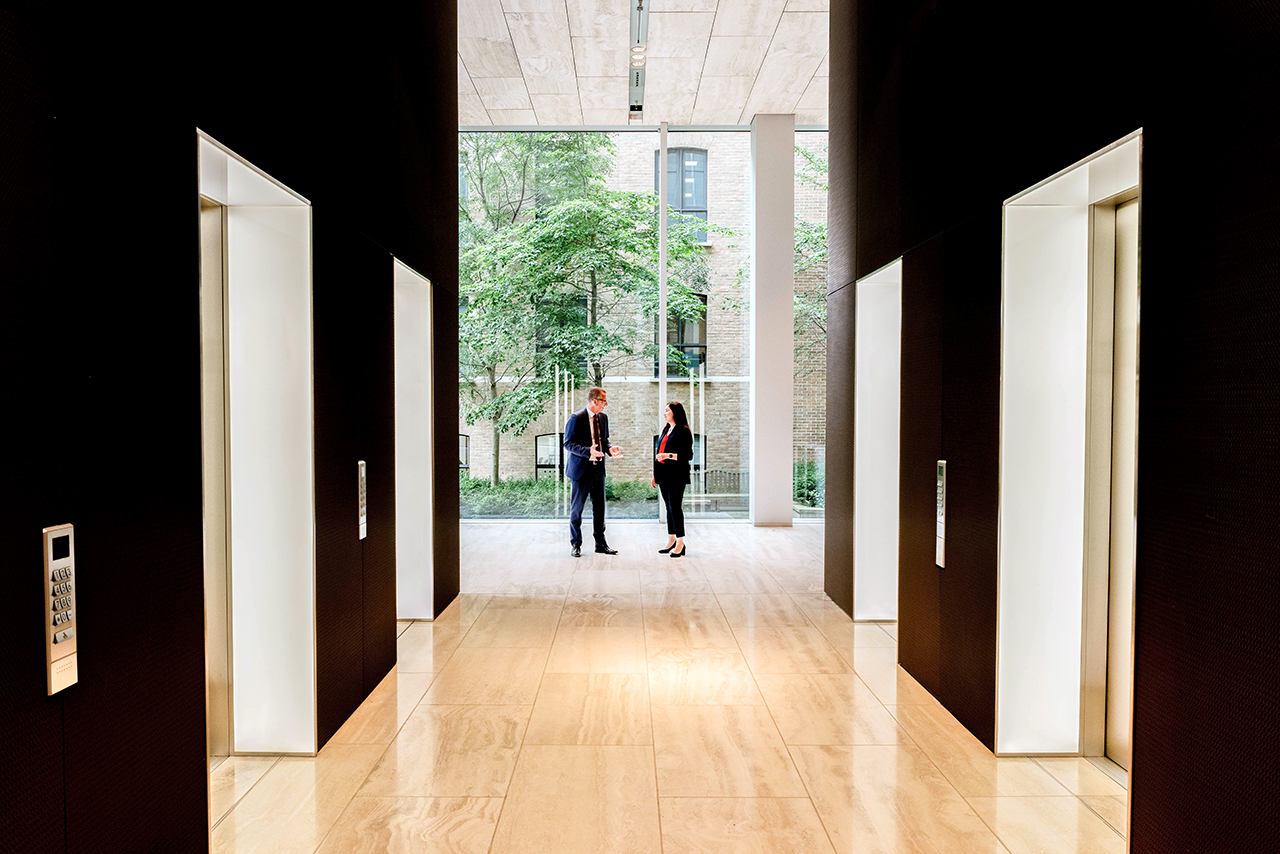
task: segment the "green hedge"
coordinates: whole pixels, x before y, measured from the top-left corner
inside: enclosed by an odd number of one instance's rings
[[[822,507],[825,503],[825,466],[815,462],[794,463],[793,472],[793,499],[796,504],[809,507]]]
[[[556,487],[563,483],[552,478],[538,479],[507,479],[494,486],[486,479],[471,478],[464,470],[460,474],[460,509],[462,518],[553,518],[557,516]],[[627,481],[608,478],[606,482],[606,500],[609,514],[616,518],[656,518],[657,491],[649,486],[648,481]],[[560,516],[567,515],[563,498],[560,505]]]

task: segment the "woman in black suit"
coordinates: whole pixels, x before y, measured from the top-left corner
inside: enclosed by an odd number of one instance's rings
[[[670,557],[676,558],[684,556],[686,549],[684,542],[685,531],[682,504],[685,487],[690,483],[690,462],[693,456],[693,436],[682,404],[674,401],[667,405],[664,414],[667,424],[660,437],[651,485],[659,488],[666,510],[669,543],[659,553],[670,553]]]

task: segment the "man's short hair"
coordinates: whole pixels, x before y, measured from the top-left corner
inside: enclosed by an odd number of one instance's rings
[[[605,389],[598,387],[591,387],[588,392],[588,402],[600,399],[607,399]]]

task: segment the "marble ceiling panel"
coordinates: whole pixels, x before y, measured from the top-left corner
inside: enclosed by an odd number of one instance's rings
[[[705,76],[730,77],[754,76],[758,71],[767,53],[771,39],[766,36],[736,36],[724,37],[712,36],[709,41],[709,46],[703,72]]]
[[[692,117],[693,124],[730,125],[739,124],[740,120],[754,81],[754,77],[708,77],[704,76],[701,80]]]
[[[718,36],[771,36],[777,27],[779,18],[785,9],[787,0],[740,0],[740,2],[726,2],[719,5],[712,34]]]
[[[715,15],[711,13],[653,12],[650,16],[648,50],[648,57],[695,57],[701,59],[706,55],[707,45]]]

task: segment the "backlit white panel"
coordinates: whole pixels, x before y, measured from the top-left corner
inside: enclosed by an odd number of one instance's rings
[[[859,620],[893,620],[897,618],[898,576],[898,534],[901,314],[901,261],[857,282],[856,341],[855,536],[855,561],[853,579],[853,618]]]
[[[235,206],[235,193],[227,213],[227,268],[232,602],[234,721],[234,750],[245,752],[311,752],[315,751],[314,562],[310,268],[310,208],[305,206]],[[233,161],[230,169],[253,173]]]
[[[395,394],[397,619],[433,619],[432,482],[432,462],[431,283],[397,261],[395,265]]]
[[[1087,206],[1006,206],[1005,213],[1002,387],[997,752],[1073,753],[1079,749],[1083,566],[1084,480],[1089,223]]]

